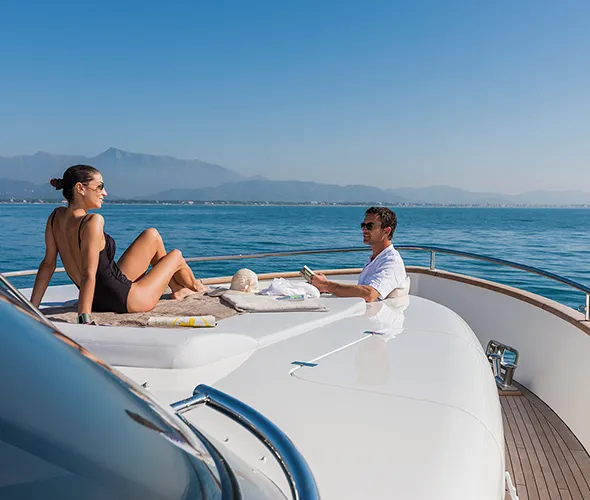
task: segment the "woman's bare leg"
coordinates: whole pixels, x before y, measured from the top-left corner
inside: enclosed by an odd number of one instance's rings
[[[118,264],[122,272],[133,282],[143,277],[150,265],[154,265],[167,254],[161,237],[158,231],[154,228],[148,228],[141,233],[126,250],[118,261]]]
[[[174,275],[173,278],[179,285],[187,288],[195,292],[199,292],[203,291],[207,289],[207,287],[203,285],[201,281],[195,278],[192,270],[183,258],[183,262],[177,271]]]
[[[133,282],[144,278],[149,265],[155,266],[159,261],[167,255],[162,238],[157,230],[152,227],[143,231],[124,253],[119,260],[118,264],[122,272]],[[191,293],[202,291],[206,288],[195,278],[190,268],[183,259],[168,284],[172,290],[174,298],[181,299]]]
[[[172,250],[155,264],[151,271],[141,278],[132,284],[127,300],[127,308],[129,312],[145,312],[154,308],[163,293],[170,282],[173,275],[184,262],[180,250]],[[176,293],[181,293],[185,290],[189,293],[195,293],[185,288],[183,288]]]

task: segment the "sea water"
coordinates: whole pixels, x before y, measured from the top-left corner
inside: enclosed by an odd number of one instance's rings
[[[359,224],[363,220],[365,207],[355,206],[274,206],[106,204],[99,212],[105,217],[105,230],[117,241],[117,258],[142,230],[148,227],[158,228],[168,249],[178,248],[188,257],[274,252],[303,249],[362,247],[362,236]],[[496,257],[540,268],[590,286],[590,209],[492,208],[437,208],[393,207],[399,220],[393,243],[399,245],[431,245]],[[56,205],[49,204],[0,204],[0,272],[36,269],[44,254],[44,232],[47,218]],[[583,304],[585,299],[583,294],[549,279],[502,266],[469,259],[436,254],[436,268],[459,272],[521,288],[548,297],[575,308]],[[247,267],[258,273],[274,271],[299,270],[304,264],[312,268],[362,267],[368,253],[308,255],[258,260],[238,260],[190,264],[198,278],[231,275],[240,267]],[[429,265],[430,253],[403,251],[402,255],[407,265]],[[32,287],[33,277],[12,278],[17,287]],[[69,283],[69,278],[63,273],[56,273],[51,284]]]

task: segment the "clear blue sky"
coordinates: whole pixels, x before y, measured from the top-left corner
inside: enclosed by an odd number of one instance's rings
[[[261,174],[272,179],[294,179],[343,184],[357,183],[390,187],[444,184],[480,191],[520,192],[531,189],[590,189],[590,2],[584,0],[412,1],[360,0],[234,1],[188,0],[180,2],[4,0],[0,2],[0,156],[46,152],[94,155],[112,146],[130,151],[199,159],[217,163],[247,175]]]

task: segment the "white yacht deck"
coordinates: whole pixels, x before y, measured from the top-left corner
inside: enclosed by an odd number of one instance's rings
[[[328,308],[328,312],[249,313],[222,319],[214,329],[178,329],[84,326],[60,323],[62,331],[143,385],[166,404],[187,397],[198,383],[212,384],[256,408],[282,428],[302,451],[317,476],[320,491],[328,498],[360,498],[368,493],[336,478],[362,474],[374,484],[369,499],[395,493],[402,498],[429,498],[434,490],[456,491],[454,498],[462,498],[470,490],[475,498],[495,498],[498,485],[477,471],[492,471],[503,459],[521,499],[590,499],[590,456],[566,425],[547,405],[523,387],[519,396],[500,396],[501,407],[494,402],[495,387],[489,385],[489,366],[479,339],[460,316],[438,303],[415,295],[366,305],[361,299],[323,296],[318,300]],[[229,447],[247,456],[272,476],[273,465],[259,462],[263,448],[252,454],[252,442],[214,414],[201,410],[189,413],[189,418]],[[50,288],[43,304],[55,306],[78,295],[74,286]],[[349,471],[347,465],[334,469],[333,456],[352,453],[359,457]],[[356,420],[354,406],[362,405],[359,415],[371,414],[371,421]],[[378,463],[364,452],[381,447]],[[332,419],[337,412],[346,413],[346,423]],[[336,276],[339,282],[354,282],[355,276]],[[421,484],[420,477],[430,477],[430,484]],[[485,459],[481,457],[481,446],[487,450]],[[308,366],[293,365],[298,361],[312,364]],[[461,479],[454,476],[457,470],[463,471]],[[469,451],[476,441],[480,448]],[[380,460],[388,467],[381,471]]]

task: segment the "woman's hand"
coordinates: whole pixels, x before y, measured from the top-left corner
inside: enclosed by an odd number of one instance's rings
[[[90,314],[86,313],[81,313],[83,314],[79,314],[77,318],[77,323],[80,324],[91,324],[92,320]]]

